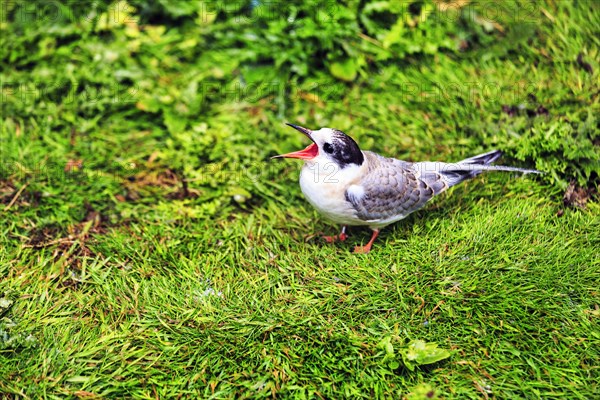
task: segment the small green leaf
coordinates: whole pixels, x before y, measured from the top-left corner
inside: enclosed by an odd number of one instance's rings
[[[421,340],[416,340],[409,343],[408,348],[403,351],[403,358],[407,364],[407,367],[414,362],[417,365],[424,365],[431,364],[450,357],[451,353],[444,349],[440,349],[436,343],[427,343]]]
[[[378,343],[377,347],[383,349],[386,353],[386,357],[389,356],[393,356],[394,354],[394,348],[392,343],[391,342],[391,338],[388,336],[383,339]]]
[[[356,78],[357,72],[357,67],[355,61],[352,59],[347,59],[341,62],[335,62],[331,64],[329,68],[332,75],[337,78],[346,81],[351,82]]]
[[[414,371],[415,367],[415,364],[412,363],[408,360],[404,358],[404,353],[403,356],[403,361],[406,368],[410,371]]]
[[[404,31],[405,26],[404,23],[403,16],[400,16],[392,28],[383,40],[383,45],[386,49],[395,44],[400,42]]]
[[[430,348],[427,353],[422,355],[418,360],[421,365],[426,364],[431,364],[442,360],[447,358],[451,355],[449,351],[442,349],[437,348],[437,345],[434,344],[435,348]]]
[[[170,109],[164,108],[164,122],[169,132],[173,134],[183,132],[186,128],[187,120],[177,113]]]

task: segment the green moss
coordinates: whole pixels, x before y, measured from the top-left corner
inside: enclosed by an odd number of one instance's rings
[[[6,2],[0,21],[0,214],[0,393],[28,398],[102,397],[111,398],[231,397],[336,398],[592,398],[598,391],[598,279],[599,207],[593,200],[583,210],[563,209],[562,194],[569,181],[591,189],[598,186],[598,8],[594,2],[459,2],[442,11],[431,2],[264,3],[249,2],[230,8],[214,3],[165,1],[153,2]],[[454,189],[426,209],[383,231],[368,257],[351,254],[351,248],[369,239],[368,231],[354,228],[347,243],[328,246],[312,234],[337,230],[318,216],[302,197],[297,182],[299,165],[268,158],[307,144],[283,123],[336,127],[350,133],[362,147],[407,160],[458,160],[496,147],[506,153],[503,163],[537,168],[547,173],[537,178],[490,172]],[[408,369],[400,359],[408,344],[425,342],[433,352]]]

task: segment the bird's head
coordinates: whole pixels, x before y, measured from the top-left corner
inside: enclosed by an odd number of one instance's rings
[[[295,158],[302,159],[308,162],[317,163],[334,163],[340,168],[355,164],[361,166],[364,160],[364,155],[355,141],[350,137],[344,133],[338,130],[329,128],[323,128],[314,131],[292,124],[286,123],[290,126],[306,135],[313,143],[302,150],[272,157],[274,158]]]

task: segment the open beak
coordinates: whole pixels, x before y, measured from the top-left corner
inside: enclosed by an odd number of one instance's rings
[[[302,150],[285,154],[277,155],[270,158],[293,158],[309,160],[315,158],[318,154],[318,146],[314,143],[312,143],[308,146]]]
[[[302,150],[290,153],[277,155],[270,158],[293,158],[309,160],[312,159],[318,155],[318,147],[314,142]],[[288,125],[301,132],[307,136],[312,142],[311,132],[310,130],[290,123],[285,123]]]

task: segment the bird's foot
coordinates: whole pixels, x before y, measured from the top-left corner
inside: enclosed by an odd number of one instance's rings
[[[346,231],[347,226],[344,225],[339,235],[329,236],[322,236],[324,240],[326,240],[328,243],[332,243],[338,240],[343,242],[344,241],[348,238],[348,234],[347,236]]]
[[[371,244],[367,244],[369,245],[361,246],[355,246],[354,251],[355,254],[366,254],[370,252],[371,250]]]
[[[323,239],[329,243],[333,243],[339,240],[340,241],[345,241],[348,237],[349,236],[345,233],[343,232],[338,235],[328,236],[322,236]]]
[[[354,253],[359,254],[366,254],[370,252],[373,243],[377,237],[379,233],[379,229],[373,229],[372,235],[371,238],[367,244],[363,246],[356,246],[354,250]]]
[[[323,235],[322,238],[328,243],[334,243],[336,241],[337,237],[337,235],[333,236],[329,236]]]

